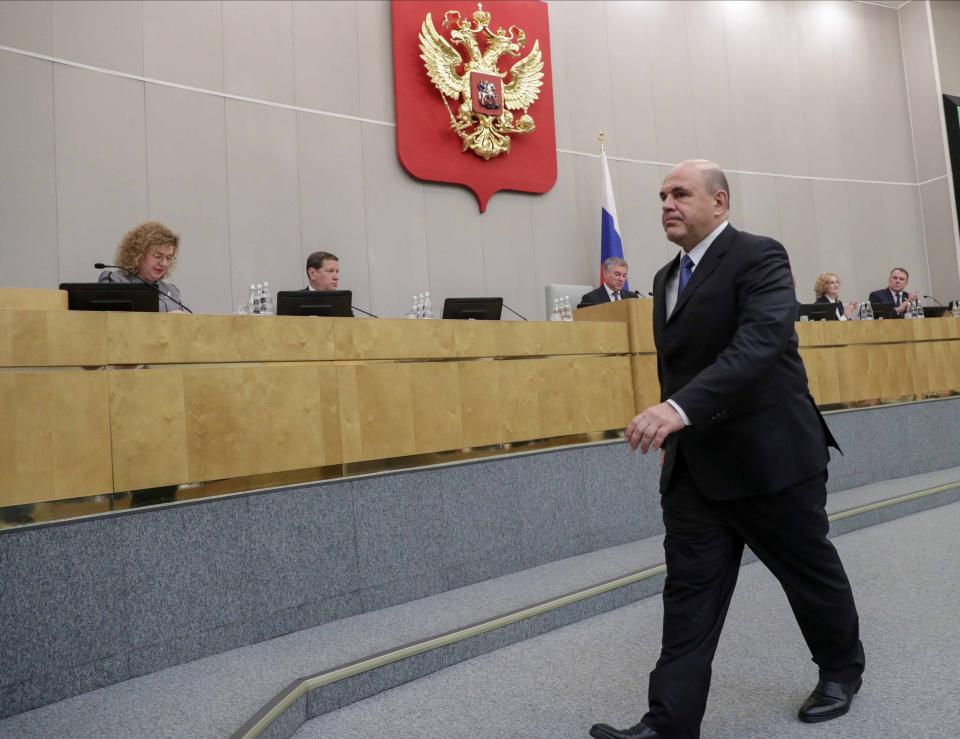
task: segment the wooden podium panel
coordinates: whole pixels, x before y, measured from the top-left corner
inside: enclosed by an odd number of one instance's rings
[[[50,289],[16,288],[0,288],[0,310],[59,310],[66,311],[68,307],[68,296],[66,291]]]
[[[0,372],[0,477],[0,507],[42,500],[52,500],[75,497],[79,489],[86,495],[113,492],[107,376],[106,372],[68,371]]]
[[[114,451],[114,474],[117,491],[323,466],[341,462],[336,369],[330,364],[292,364],[284,365],[158,369],[110,372],[110,401]]]
[[[106,314],[109,363],[114,365],[301,361],[334,360],[334,320],[285,316],[200,315],[165,313],[160,314],[112,312]]]
[[[13,310],[0,310],[0,367],[100,366],[107,363],[106,315],[102,313],[77,311]]]
[[[629,352],[633,354],[655,353],[652,328],[653,300],[638,298],[602,304],[574,310],[574,321],[597,321],[627,323]]]
[[[637,299],[576,310],[574,322],[411,321],[328,318],[99,313],[58,310],[0,310],[0,496],[0,506],[215,480],[277,475],[341,465],[391,460],[623,429],[635,413],[660,401],[651,323],[652,301]],[[797,323],[797,330],[814,398],[822,405],[886,402],[960,392],[960,320],[946,318],[905,321]]]

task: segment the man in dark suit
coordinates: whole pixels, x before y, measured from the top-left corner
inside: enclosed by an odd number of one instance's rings
[[[661,655],[649,680],[649,710],[639,724],[621,731],[600,723],[589,730],[596,739],[698,737],[709,689],[711,666],[746,544],[781,582],[820,674],[817,687],[800,709],[799,718],[809,723],[844,715],[861,683],[864,659],[853,595],[839,556],[827,536],[829,526],[825,510],[828,445],[837,446],[809,393],[794,326],[795,298],[787,252],[777,241],[738,231],[728,223],[729,189],[723,172],[712,162],[697,160],[680,163],[664,180],[660,193],[664,231],[684,251],[655,275],[653,325],[663,401],[636,416],[625,431],[631,449],[662,449],[661,502],[666,532],[664,543],[667,569]]]
[[[329,252],[317,251],[309,255],[306,262],[306,272],[308,280],[308,285],[304,290],[317,291],[330,291],[338,289],[340,272],[339,261],[337,256]]]
[[[626,261],[617,257],[610,257],[602,263],[603,284],[597,288],[583,295],[577,307],[579,308],[636,297],[635,293],[624,289],[628,273],[628,266]]]
[[[907,293],[906,288],[909,278],[907,270],[901,267],[895,267],[890,273],[888,280],[888,288],[871,292],[868,299],[872,303],[884,303],[893,304],[898,317],[902,318],[909,306],[909,302],[918,300],[918,296],[916,292]]]

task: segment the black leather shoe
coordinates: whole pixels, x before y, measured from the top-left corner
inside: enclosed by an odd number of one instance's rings
[[[627,729],[622,730],[618,730],[605,724],[596,724],[592,726],[589,733],[595,739],[662,739],[661,735],[656,732],[645,724],[641,722]]]
[[[850,707],[853,697],[859,690],[863,681],[859,677],[854,681],[850,683],[819,681],[815,689],[801,707],[798,713],[800,721],[808,723],[815,723],[830,720],[846,714]]]

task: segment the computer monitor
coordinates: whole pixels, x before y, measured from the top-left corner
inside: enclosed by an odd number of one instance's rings
[[[58,288],[68,292],[68,309],[73,310],[102,311],[159,312],[159,293],[148,284],[126,283],[61,283]]]
[[[871,307],[875,319],[889,319],[898,318],[899,316],[896,311],[896,306],[892,303],[881,303],[871,301]]]
[[[341,317],[352,317],[352,291],[348,290],[320,291],[301,290],[297,291],[280,291],[277,295],[277,315]]]
[[[799,308],[799,317],[806,316],[810,321],[831,320],[838,320],[836,306],[832,303],[815,303],[811,304],[802,304]]]
[[[478,297],[474,298],[447,298],[444,303],[442,319],[451,319],[500,320],[503,303],[503,297]]]

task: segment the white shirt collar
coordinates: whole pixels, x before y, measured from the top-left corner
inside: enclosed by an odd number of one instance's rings
[[[699,243],[687,253],[693,263],[693,270],[695,271],[696,267],[710,246],[726,227],[730,221],[726,220],[719,225]]]
[[[613,300],[613,296],[616,291],[612,290],[604,281],[603,285],[607,292],[608,296],[608,297],[611,301]]]

